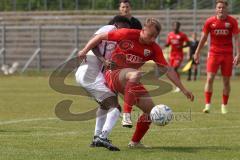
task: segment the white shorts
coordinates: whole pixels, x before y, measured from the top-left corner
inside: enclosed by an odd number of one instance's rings
[[[105,83],[105,79],[102,73],[103,72],[94,73],[96,72],[90,72],[92,71],[88,69],[88,65],[81,65],[78,69],[76,73],[75,72],[76,81],[80,86],[84,87],[85,90],[91,94],[93,98],[95,98],[98,102],[102,102],[104,100],[109,97],[116,96],[116,94],[109,89],[106,85]]]

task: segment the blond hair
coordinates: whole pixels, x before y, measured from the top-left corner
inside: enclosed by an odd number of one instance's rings
[[[147,18],[144,24],[145,27],[154,26],[157,32],[157,34],[159,34],[161,30],[161,25],[159,21],[157,19],[153,18]]]

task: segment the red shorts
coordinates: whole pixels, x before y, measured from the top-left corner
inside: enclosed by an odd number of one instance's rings
[[[107,70],[105,73],[106,85],[114,92],[119,92],[123,94],[124,94],[124,87],[122,86],[120,81],[119,80],[119,76],[121,69],[118,69],[114,70]]]
[[[233,61],[233,56],[231,55],[223,55],[225,56],[219,55],[221,56],[217,55],[210,55],[207,60],[207,72],[214,73],[216,74],[218,70],[219,67],[221,67],[221,72],[222,76],[230,77],[232,75]]]
[[[179,68],[182,62],[183,58],[184,57],[170,57],[169,64],[170,66],[175,68]]]

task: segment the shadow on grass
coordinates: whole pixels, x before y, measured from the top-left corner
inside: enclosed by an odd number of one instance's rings
[[[138,150],[144,151],[147,152],[154,152],[158,151],[165,152],[174,152],[191,153],[196,153],[202,151],[216,152],[223,151],[239,151],[240,149],[237,147],[233,147],[217,146],[203,146],[199,147],[195,146],[197,147],[192,146],[194,147],[178,146],[164,146],[160,147],[154,147],[142,149],[139,148]]]

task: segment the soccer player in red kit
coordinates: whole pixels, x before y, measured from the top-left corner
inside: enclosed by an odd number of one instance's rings
[[[207,65],[207,80],[205,86],[205,107],[203,110],[204,113],[209,113],[210,111],[211,98],[213,90],[213,85],[214,79],[219,67],[221,68],[221,73],[223,77],[223,82],[224,88],[223,86],[222,101],[221,110],[222,114],[226,114],[228,112],[227,107],[228,100],[230,92],[230,79],[232,72],[233,64],[237,65],[240,60],[239,49],[238,26],[236,19],[228,15],[227,10],[228,5],[227,1],[221,0],[216,0],[216,15],[211,17],[207,19],[204,25],[202,35],[198,47],[195,52],[194,58],[196,62],[199,62],[200,51],[204,45],[207,40],[209,33],[210,35],[210,49],[208,54]],[[233,40],[234,38],[236,49],[236,56],[237,57],[233,58]]]
[[[174,68],[180,78],[179,72],[178,74],[178,69],[181,65],[184,56],[183,52],[183,48],[188,47],[189,45],[189,40],[186,34],[180,31],[181,22],[174,22],[173,25],[173,31],[169,33],[166,42],[165,47],[171,46],[171,50],[169,60],[170,66]],[[179,88],[176,88],[175,92],[179,92],[180,91]]]
[[[192,93],[185,89],[178,77],[175,71],[170,67],[168,65],[165,59],[164,59],[162,51],[159,45],[157,45],[155,41],[161,30],[161,25],[156,19],[150,18],[146,20],[146,21],[142,30],[128,29],[121,29],[117,31],[113,31],[108,33],[99,34],[89,41],[82,51],[79,52],[79,56],[82,57],[92,48],[96,46],[97,44],[103,40],[109,40],[117,42],[117,47],[113,52],[111,57],[113,62],[115,62],[117,67],[111,70],[106,70],[105,75],[106,81],[108,85],[113,91],[118,92],[124,94],[124,107],[132,107],[132,105],[136,105],[138,107],[144,112],[139,118],[137,122],[136,129],[134,133],[131,141],[128,146],[131,147],[144,147],[140,142],[142,138],[148,130],[151,123],[149,116],[151,109],[155,106],[148,92],[140,82],[142,76],[142,72],[137,69],[142,66],[146,61],[151,60],[155,61],[160,69],[166,69],[168,77],[174,84],[180,88],[183,93],[188,99],[193,100],[194,98]]]

